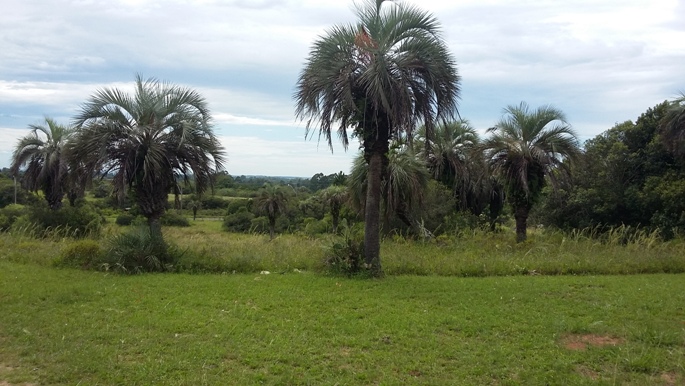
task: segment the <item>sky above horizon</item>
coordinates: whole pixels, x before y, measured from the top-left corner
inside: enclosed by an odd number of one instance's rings
[[[354,23],[353,1],[273,0],[53,0],[4,0],[0,22],[0,167],[8,167],[16,141],[28,133],[29,124],[40,124],[47,115],[67,125],[88,97],[103,86],[131,90],[136,74],[196,89],[208,100],[216,131],[227,152],[226,170],[233,175],[311,176],[317,173],[348,172],[359,145],[351,144],[347,152],[335,143],[333,155],[324,141],[318,142],[318,133],[305,140],[305,124],[295,119],[293,95],[296,82],[314,40],[335,25]],[[436,16],[442,26],[444,38],[455,60],[462,80],[459,113],[482,133],[501,118],[503,108],[525,101],[532,107],[550,104],[563,111],[583,142],[625,120],[633,120],[650,107],[685,92],[685,0],[594,0],[544,1],[464,0],[458,2],[404,0]]]

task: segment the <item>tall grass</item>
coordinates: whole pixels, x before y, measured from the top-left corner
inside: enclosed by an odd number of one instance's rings
[[[665,242],[661,239],[658,232],[618,226],[603,233],[597,228],[566,232],[551,230],[531,230],[528,242],[517,244],[509,232],[493,233],[476,230],[426,241],[417,241],[396,236],[385,239],[382,244],[381,259],[385,273],[389,275],[487,276],[522,275],[577,275],[600,274],[685,273],[685,242],[681,236]],[[341,240],[329,235],[315,237],[302,235],[284,234],[270,241],[267,235],[226,233],[221,231],[221,221],[197,221],[187,228],[164,227],[164,238],[176,247],[178,254],[170,270],[177,272],[200,273],[251,273],[265,271],[280,273],[296,270],[327,272],[324,262],[327,252]],[[0,235],[0,259],[45,265],[51,263],[72,241],[67,230],[54,230],[50,237],[35,234],[29,229]],[[110,238],[122,231],[119,227],[107,226],[96,240],[106,249]]]

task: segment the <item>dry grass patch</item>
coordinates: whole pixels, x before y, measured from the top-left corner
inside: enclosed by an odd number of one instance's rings
[[[574,351],[584,351],[590,346],[595,347],[616,346],[624,343],[625,339],[615,337],[592,334],[586,334],[582,335],[578,334],[572,334],[562,338],[562,343],[565,348]]]

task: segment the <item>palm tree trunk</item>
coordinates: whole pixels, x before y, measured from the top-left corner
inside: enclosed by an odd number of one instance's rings
[[[384,153],[373,151],[369,158],[369,165],[367,177],[367,187],[365,209],[365,221],[364,244],[365,263],[369,268],[372,275],[377,277],[382,275],[380,256],[380,215],[381,193],[381,184],[383,160]]]
[[[274,239],[275,231],[275,223],[276,219],[274,216],[272,220],[271,216],[269,219],[269,224],[270,240],[272,240]]]
[[[527,238],[527,220],[529,213],[529,208],[525,206],[522,206],[515,208],[516,232],[516,239],[517,243],[525,242]]]
[[[159,216],[150,216],[152,217],[148,217],[148,223],[150,231],[151,239],[159,241],[163,241],[163,236],[161,228],[161,224]]]

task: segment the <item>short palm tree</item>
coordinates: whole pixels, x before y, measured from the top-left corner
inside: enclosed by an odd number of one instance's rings
[[[254,205],[256,210],[268,218],[269,224],[270,239],[273,240],[275,236],[275,227],[278,216],[284,213],[287,209],[288,197],[282,186],[266,183],[259,191],[257,196],[254,200]]]
[[[338,229],[340,213],[344,204],[349,200],[349,193],[346,186],[336,185],[332,185],[321,191],[321,196],[323,201],[329,208],[332,218],[333,233],[336,234]]]
[[[211,118],[205,99],[193,90],[169,84],[153,79],[144,80],[136,76],[134,96],[115,88],[105,88],[97,91],[83,106],[75,121],[78,131],[70,149],[70,157],[81,161],[90,175],[113,173],[114,190],[122,200],[129,188],[142,214],[147,217],[152,234],[161,237],[160,218],[165,211],[169,192],[178,193],[177,178],[189,183],[191,175],[196,187],[196,191],[199,196],[212,185],[212,176],[223,168],[223,149],[212,129]]]
[[[567,123],[563,112],[550,106],[540,107],[534,111],[530,110],[527,104],[523,102],[517,106],[509,106],[504,110],[505,116],[493,127],[487,130],[491,135],[483,144],[489,164],[505,185],[507,198],[513,209],[516,222],[517,242],[526,241],[527,218],[532,207],[538,199],[548,177],[554,182],[556,170],[568,171],[566,160],[575,158],[579,152],[579,145],[575,132]]]
[[[55,210],[61,207],[68,181],[68,166],[64,152],[65,146],[73,133],[72,128],[59,124],[51,118],[45,117],[45,125],[30,125],[31,132],[19,140],[12,155],[11,173],[16,176],[25,167],[21,183],[28,189],[34,191],[42,191],[50,208]]]
[[[440,35],[439,22],[431,15],[405,3],[383,0],[367,0],[355,9],[359,21],[354,25],[341,25],[333,27],[326,34],[315,41],[297,83],[295,96],[297,117],[307,120],[307,136],[312,128],[317,128],[331,147],[333,131],[336,131],[346,149],[349,143],[348,129],[360,140],[369,175],[366,201],[364,246],[365,260],[373,275],[381,275],[380,252],[380,211],[381,183],[387,161],[390,140],[410,133],[420,120],[431,130],[437,120],[451,118],[456,111],[459,88],[459,78],[454,61]]]
[[[667,148],[678,157],[685,158],[685,92],[680,97],[670,102],[668,110],[661,124],[661,135]]]

